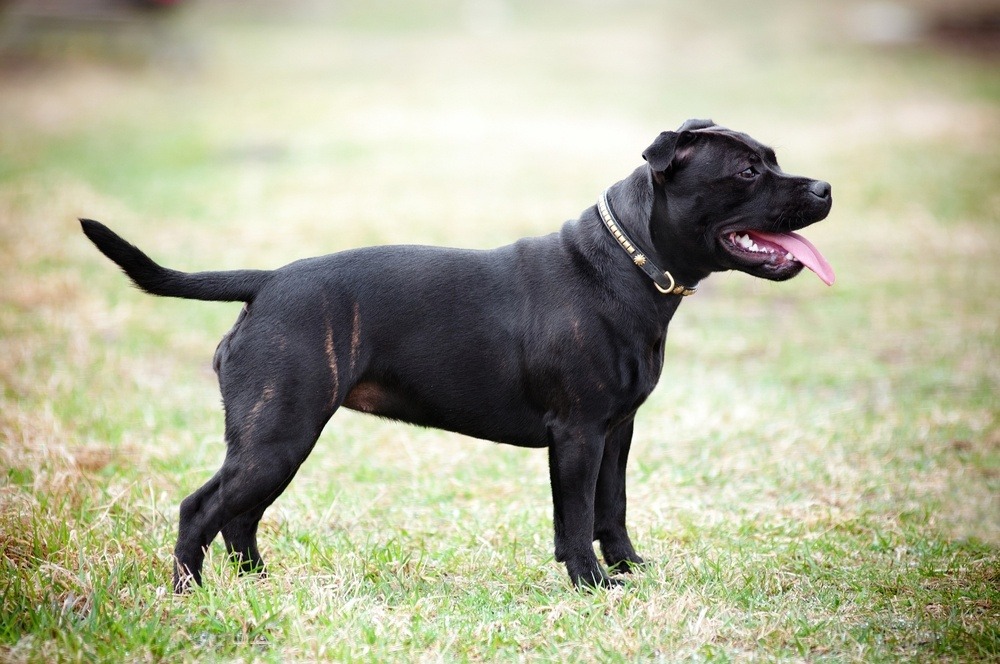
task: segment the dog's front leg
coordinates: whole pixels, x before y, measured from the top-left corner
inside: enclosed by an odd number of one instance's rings
[[[633,421],[631,418],[613,429],[608,435],[604,448],[596,491],[594,540],[599,540],[602,554],[606,565],[614,572],[628,573],[644,562],[634,549],[626,528],[626,468],[633,430]]]
[[[605,432],[560,422],[550,424],[549,463],[554,507],[555,559],[565,563],[573,585],[594,587],[614,585],[598,562],[593,546],[595,494],[605,441]]]

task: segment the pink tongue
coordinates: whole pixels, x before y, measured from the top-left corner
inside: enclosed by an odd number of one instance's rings
[[[797,260],[814,272],[826,285],[833,285],[835,277],[832,267],[817,249],[804,237],[795,233],[778,234],[755,231],[748,231],[749,235],[781,247],[795,256]]]

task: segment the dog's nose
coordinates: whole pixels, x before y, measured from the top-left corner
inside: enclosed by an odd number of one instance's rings
[[[824,200],[830,198],[832,189],[831,185],[828,182],[816,180],[809,185],[809,191],[814,195]]]

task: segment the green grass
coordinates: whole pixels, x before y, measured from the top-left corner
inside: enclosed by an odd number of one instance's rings
[[[470,22],[456,2],[419,3],[404,11],[382,2],[257,18],[223,8],[195,7],[171,31],[192,53],[138,67],[96,57],[93,48],[0,70],[0,502],[0,661],[206,660],[891,661],[988,661],[1000,658],[1000,322],[998,100],[995,62],[921,47],[879,52],[854,45],[843,33],[842,9],[787,2],[767,7],[719,0],[709,4],[619,3],[607,8],[516,2],[494,24]],[[272,575],[240,579],[216,542],[206,562],[207,586],[181,598],[167,591],[179,501],[213,474],[223,456],[221,410],[210,355],[240,306],[157,299],[139,294],[80,235],[76,216],[99,218],[173,268],[275,267],[297,258],[367,244],[402,242],[488,247],[551,230],[592,203],[602,188],[629,173],[656,132],[705,115],[776,145],[785,170],[831,180],[836,204],[830,219],[807,232],[837,268],[838,283],[828,289],[810,274],[777,285],[734,274],[714,275],[672,322],[662,383],[638,416],[629,475],[631,531],[648,564],[623,589],[578,594],[553,556],[546,455],[339,412],[291,487],[263,518],[260,541]]]

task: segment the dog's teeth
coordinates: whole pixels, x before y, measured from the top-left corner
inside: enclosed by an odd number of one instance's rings
[[[750,248],[752,251],[756,252],[760,251],[760,249],[756,243],[752,241]]]
[[[788,252],[784,257],[785,259],[790,261],[795,260],[795,258],[792,253]]]

